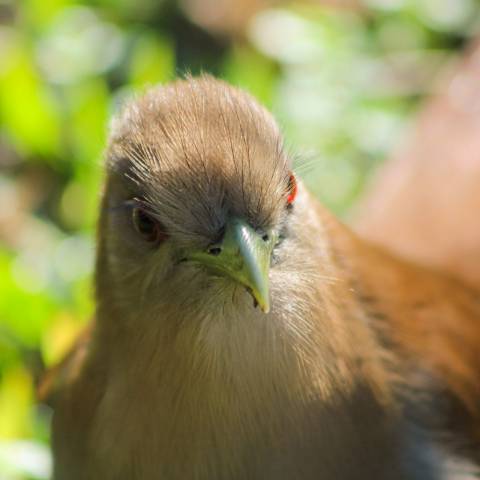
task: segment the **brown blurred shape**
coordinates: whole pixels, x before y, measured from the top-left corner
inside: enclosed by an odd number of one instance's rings
[[[454,69],[449,69],[437,93],[427,104],[421,113],[407,141],[381,169],[359,210],[357,229],[366,237],[404,256],[427,265],[442,268],[480,286],[480,42],[476,42]]]
[[[195,23],[205,29],[217,34],[237,36],[243,33],[250,18],[259,11],[279,3],[281,3],[275,0],[181,0],[180,4],[188,17]]]
[[[207,30],[217,34],[232,36],[241,36],[244,32],[250,19],[258,12],[270,7],[275,7],[288,6],[290,2],[286,0],[181,0],[180,4],[188,17],[195,23]],[[304,4],[320,4],[332,7],[341,8],[360,8],[360,0],[305,0]]]

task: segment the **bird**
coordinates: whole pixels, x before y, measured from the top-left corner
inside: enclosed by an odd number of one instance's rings
[[[246,92],[205,74],[150,88],[128,102],[112,120],[105,156],[105,179],[99,213],[95,275],[95,318],[64,360],[46,375],[39,394],[53,405],[52,444],[55,480],[293,480],[446,480],[476,478],[480,457],[480,292],[448,274],[403,260],[363,239],[329,212],[308,190],[292,166],[292,156],[272,115]]]

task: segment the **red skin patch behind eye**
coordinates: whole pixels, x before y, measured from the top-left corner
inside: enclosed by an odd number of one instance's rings
[[[289,193],[287,199],[287,204],[290,205],[293,203],[297,194],[297,183],[295,177],[292,172],[291,174],[290,172],[288,186],[288,191]]]

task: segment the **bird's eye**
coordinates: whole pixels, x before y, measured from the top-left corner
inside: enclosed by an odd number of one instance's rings
[[[134,207],[132,211],[132,221],[135,229],[142,237],[146,241],[153,244],[157,244],[167,239],[168,236],[159,221],[156,219],[142,207]]]
[[[290,171],[289,176],[287,190],[288,195],[287,198],[287,207],[292,206],[297,194],[297,184],[296,179],[293,173],[291,172]]]

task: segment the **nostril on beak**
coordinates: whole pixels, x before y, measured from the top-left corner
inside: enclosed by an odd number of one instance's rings
[[[265,242],[269,241],[269,237],[270,238],[268,234],[264,234],[262,237],[262,240]]]
[[[210,255],[214,256],[218,256],[222,251],[222,248],[220,247],[212,247],[207,250],[207,251]]]

